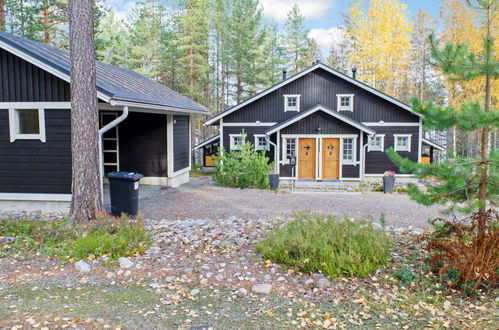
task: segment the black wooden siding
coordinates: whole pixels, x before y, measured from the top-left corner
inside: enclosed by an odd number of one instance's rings
[[[374,151],[366,152],[366,163],[365,174],[383,174],[385,171],[390,170],[400,173],[398,167],[393,164],[386,154],[386,150],[394,146],[394,134],[412,134],[411,141],[411,152],[398,152],[401,156],[406,157],[414,161],[418,161],[418,156],[419,126],[399,126],[397,127],[373,127],[376,131],[377,134],[385,134],[384,141],[384,152]]]
[[[167,132],[166,128],[167,116],[159,114],[137,113],[130,113],[127,119],[119,125],[120,166],[120,170],[125,171],[139,172],[145,176],[156,177],[167,177]]]
[[[360,122],[378,122],[382,120],[386,122],[418,122],[419,118],[413,114],[380,97],[352,84],[321,69],[316,70],[305,75],[273,92],[224,117],[223,123],[248,122],[281,122],[293,116],[298,112],[284,112],[284,94],[301,94],[300,109],[305,110],[317,104],[322,104],[334,110],[337,110],[337,94],[354,94],[354,111],[341,111],[342,114]]]
[[[280,134],[352,134],[358,134],[360,130],[322,111],[318,111],[282,129]],[[318,129],[320,126],[320,132]]]
[[[70,101],[70,85],[63,80],[0,48],[0,102],[55,102]]]
[[[71,194],[71,134],[70,111],[61,109],[45,109],[46,137],[45,144],[38,140],[17,140],[10,143],[8,109],[0,109],[0,193],[48,193]]]
[[[224,125],[223,132],[223,146],[226,150],[230,150],[230,134],[242,134],[243,130],[246,135],[246,141],[255,144],[255,135],[264,135],[269,128],[268,126],[253,126],[243,127],[235,126],[225,127]],[[271,144],[269,150],[267,150],[266,155],[271,160],[269,161],[274,161],[274,148]],[[276,134],[273,134],[269,139],[275,144]]]
[[[183,115],[176,115],[172,117],[174,121],[173,128],[173,134],[174,156],[174,171],[178,171],[189,167],[190,158],[191,154],[190,149],[191,149],[190,142],[190,133],[189,116]]]

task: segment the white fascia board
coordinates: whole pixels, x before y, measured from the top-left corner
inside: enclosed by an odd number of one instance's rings
[[[418,122],[362,122],[363,125],[370,126],[420,126],[420,123]]]
[[[0,102],[0,109],[36,109],[65,109],[69,110],[71,107],[71,102]]]
[[[433,147],[441,151],[445,151],[446,149],[444,147],[437,144],[432,141],[425,138],[423,138],[421,139],[423,143]]]
[[[207,115],[208,114],[208,110],[203,111],[199,110],[194,110],[188,109],[169,106],[160,105],[147,103],[143,103],[125,100],[111,99],[109,104],[112,106],[126,106],[131,107],[130,111],[134,111],[138,112],[145,111],[140,109],[155,110],[163,111],[160,113],[170,112],[175,113],[180,113],[184,114],[186,113],[191,114],[191,113]],[[149,112],[151,111],[146,111]]]
[[[0,200],[21,201],[71,201],[71,194],[60,194],[38,193],[0,193]]]
[[[60,71],[49,65],[39,60],[12,46],[5,42],[0,40],[0,48],[1,48],[13,54],[40,68],[69,83],[70,83],[70,75]],[[111,98],[111,97],[101,92],[97,91],[97,97],[103,101],[109,103]]]
[[[315,70],[315,69],[320,68],[359,87],[376,95],[406,110],[419,117],[423,117],[422,115],[413,111],[411,107],[371,87],[364,84],[357,80],[337,72],[321,63],[319,63],[314,65],[270,88],[261,92],[262,93],[256,95],[224,112],[217,115],[205,122],[205,125],[210,125],[229,114],[251,103],[293,81]]]

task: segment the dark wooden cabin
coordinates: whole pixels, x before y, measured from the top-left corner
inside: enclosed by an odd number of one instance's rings
[[[0,31],[0,209],[38,209],[52,210],[59,209],[67,210],[71,196],[71,116],[70,93],[70,64],[68,52]],[[130,171],[142,173],[145,177],[140,182],[145,184],[177,186],[188,181],[191,164],[191,114],[207,114],[207,109],[186,97],[140,74],[98,62],[97,69],[98,108],[101,128],[112,122],[121,122],[102,135],[102,157],[101,166],[103,175],[112,171]]]
[[[405,174],[400,174],[399,170],[389,159],[384,150],[392,147],[403,156],[415,161],[421,161],[422,145],[430,143],[437,148],[435,143],[422,139],[423,119],[406,104],[367,85],[354,78],[341,73],[317,61],[310,67],[234,106],[208,120],[205,124],[219,126],[220,134],[200,144],[204,151],[212,149],[212,145],[217,143],[226,150],[236,150],[242,141],[244,131],[247,140],[255,145],[256,150],[266,150],[270,157],[276,164],[276,168],[282,179],[323,180],[362,180],[368,177],[381,177],[386,170],[394,170],[401,176],[410,176]],[[292,167],[292,157],[296,162],[296,166]]]

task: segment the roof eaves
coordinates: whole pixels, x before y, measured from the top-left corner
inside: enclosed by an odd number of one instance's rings
[[[218,134],[204,141],[193,147],[193,150],[196,150],[219,139],[220,139],[220,134]]]

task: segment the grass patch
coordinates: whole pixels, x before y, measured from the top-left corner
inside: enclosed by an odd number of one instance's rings
[[[7,257],[12,256],[20,258],[25,258],[30,256],[39,255],[47,257],[56,256],[63,259],[71,259],[78,260],[93,257],[108,256],[114,260],[120,257],[144,253],[151,242],[151,237],[145,229],[142,221],[132,221],[126,218],[112,218],[103,216],[86,226],[70,226],[68,220],[52,221],[13,220],[9,219],[0,220],[0,237],[16,238],[13,242],[4,242],[0,247],[0,257]]]
[[[332,277],[336,277],[344,275],[365,277],[387,262],[389,258],[389,241],[383,232],[373,227],[371,223],[364,221],[341,220],[336,217],[304,213],[296,215],[294,220],[288,223],[284,227],[274,230],[267,239],[258,244],[257,249],[266,258],[274,262],[283,264],[300,271],[309,272],[320,271]]]
[[[203,166],[197,165],[190,171],[190,177],[209,177],[213,175],[215,171],[213,170],[203,170],[202,167]]]

